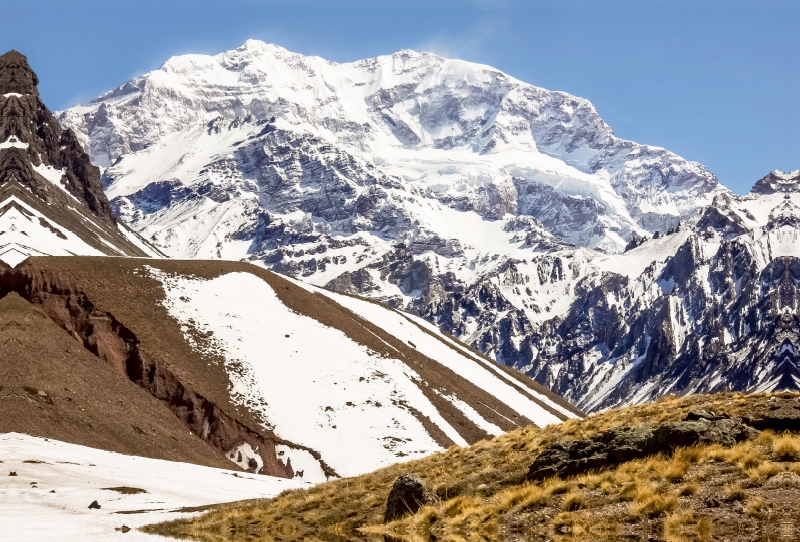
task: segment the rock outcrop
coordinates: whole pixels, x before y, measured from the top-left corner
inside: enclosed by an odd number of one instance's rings
[[[128,228],[118,223],[103,191],[99,169],[91,163],[72,130],[63,129],[41,100],[37,88],[38,78],[29,65],[25,56],[15,51],[10,51],[0,57],[0,259],[13,266],[29,255],[102,254],[140,256],[152,256],[161,254]]]
[[[35,168],[42,167],[61,172],[59,182],[69,194],[83,203],[98,217],[110,222],[114,220],[108,200],[104,193],[99,169],[93,165],[71,129],[64,129],[42,101],[37,90],[38,78],[29,65],[25,56],[13,50],[0,56],[0,183],[15,181],[24,185],[45,201],[60,194],[41,174],[37,175]]]
[[[550,445],[541,452],[530,467],[525,479],[531,481],[538,481],[555,476],[564,477],[606,469],[632,460],[641,459],[658,453],[669,455],[677,448],[699,445],[717,444],[728,447],[756,436],[758,431],[737,420],[726,418],[719,419],[705,413],[695,413],[690,420],[632,427],[621,427],[606,431],[597,436],[581,440],[566,440]]]
[[[770,430],[780,433],[785,431],[800,432],[800,398],[794,397],[790,398],[786,397],[774,396],[767,401],[753,405],[742,418],[745,423],[760,430]]]

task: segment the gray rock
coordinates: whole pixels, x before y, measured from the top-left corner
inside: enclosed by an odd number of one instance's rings
[[[684,419],[684,421],[693,421],[702,420],[713,421],[726,418],[726,416],[722,415],[717,416],[714,412],[704,409],[697,409],[688,413]]]
[[[742,420],[747,424],[757,429],[762,430],[769,429],[778,432],[790,431],[795,432],[800,431],[800,405],[794,401],[795,397],[789,396],[783,397],[773,396],[768,403],[755,405]]]
[[[395,482],[388,496],[384,520],[384,524],[403,517],[406,515],[415,513],[419,510],[421,506],[434,503],[436,500],[434,495],[426,489],[419,476],[415,474],[402,474]]]
[[[555,443],[543,450],[530,467],[526,479],[530,481],[537,481],[556,476],[562,477],[573,476],[595,470],[602,470],[631,460],[640,459],[659,453],[670,454],[677,448],[698,445],[719,444],[727,447],[755,437],[759,432],[735,419],[721,419],[713,421],[701,419],[692,421],[668,422],[652,426],[646,425],[616,428],[590,438],[579,440],[567,440]]]

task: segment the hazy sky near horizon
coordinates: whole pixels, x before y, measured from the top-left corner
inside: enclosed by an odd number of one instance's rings
[[[409,48],[491,65],[527,83],[588,98],[619,137],[668,149],[703,164],[731,189],[742,194],[771,169],[800,170],[800,62],[800,42],[795,35],[800,16],[800,1],[690,0],[376,0],[139,0],[135,2],[111,0],[0,0],[0,49],[16,49],[27,55],[41,81],[40,90],[46,103],[53,111],[86,101],[160,65],[171,56],[188,53],[214,54],[238,46],[249,37],[275,43],[293,51],[344,63]]]

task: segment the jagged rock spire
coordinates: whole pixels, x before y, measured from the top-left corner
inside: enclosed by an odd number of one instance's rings
[[[39,81],[24,55],[16,51],[9,51],[0,57],[0,260],[12,266],[31,255],[126,255],[133,256],[154,255],[145,242],[116,222],[104,193],[98,168],[94,166],[71,130],[63,130],[57,120],[41,100],[37,87]]]
[[[91,164],[89,156],[85,154],[72,130],[63,130],[56,119],[40,99],[37,87],[38,78],[29,65],[25,56],[13,49],[0,57],[0,186],[13,181],[26,186],[38,197],[53,206],[64,196],[58,186],[44,178],[36,169],[42,167],[61,171],[63,175],[56,181],[72,196],[86,204],[93,214],[110,222],[114,221],[107,199],[103,193],[99,169]]]
[[[758,194],[765,195],[777,193],[783,193],[800,192],[800,170],[787,173],[775,170],[755,183],[751,191],[752,194]]]
[[[26,57],[17,51],[11,50],[0,57],[0,94],[16,93],[24,95],[31,94],[38,96],[38,90],[37,88],[39,81],[37,76],[30,67]]]

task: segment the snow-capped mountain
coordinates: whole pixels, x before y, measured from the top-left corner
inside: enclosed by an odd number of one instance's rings
[[[800,345],[797,290],[800,283],[800,170],[787,174],[776,171],[757,182],[748,195],[740,197],[720,193],[704,211],[676,234],[648,241],[622,255],[608,256],[596,263],[603,272],[584,278],[576,287],[576,300],[565,317],[551,322],[548,330],[531,337],[531,350],[537,353],[525,369],[532,376],[589,410],[647,401],[668,394],[706,393],[729,390],[752,392],[800,389]]]
[[[524,365],[532,358],[525,341],[541,323],[566,312],[574,298],[574,285],[594,269],[592,262],[603,254],[621,252],[633,240],[672,230],[725,190],[706,169],[662,149],[617,139],[587,100],[530,86],[490,67],[409,51],[343,65],[297,54],[255,40],[217,56],[189,55],[169,59],[162,68],[135,79],[89,104],[61,112],[60,122],[73,129],[96,163],[104,166],[106,190],[117,215],[164,252],[176,257],[245,259],[323,287],[368,296],[414,312],[506,364]]]
[[[313,482],[367,472],[392,463],[417,458],[457,445],[464,446],[514,428],[533,424],[541,426],[580,416],[580,412],[524,375],[494,363],[421,320],[373,302],[337,294],[287,278],[246,262],[168,259],[114,218],[101,184],[101,174],[78,143],[72,130],[62,128],[39,99],[36,76],[22,54],[12,51],[0,57],[0,191],[0,329],[0,433],[20,433],[110,451]],[[0,462],[5,458],[0,438]]]
[[[97,164],[107,166],[108,193],[142,231],[152,234],[152,226],[167,228],[174,237],[156,239],[175,256],[216,257],[231,241],[242,240],[242,226],[257,226],[252,216],[224,226],[205,221],[206,228],[188,228],[189,215],[163,212],[164,197],[152,202],[154,183],[170,182],[169,208],[195,193],[216,200],[254,199],[276,221],[283,215],[302,212],[327,223],[336,233],[381,232],[398,241],[409,224],[429,227],[423,209],[437,203],[493,220],[518,215],[534,215],[554,234],[571,243],[621,252],[634,234],[664,232],[692,215],[720,189],[715,178],[699,165],[684,160],[667,151],[617,139],[587,100],[531,86],[489,67],[410,50],[344,65],[291,53],[275,45],[250,40],[237,49],[216,56],[188,55],[172,58],[159,69],[131,81],[87,105],[62,112],[61,123],[75,130]],[[371,217],[374,200],[384,200],[379,208],[394,211],[393,225],[386,224],[387,216]]]

